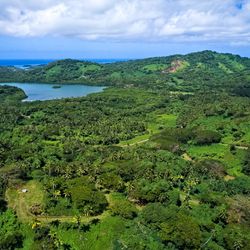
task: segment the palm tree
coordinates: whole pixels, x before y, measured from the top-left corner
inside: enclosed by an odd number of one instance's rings
[[[61,191],[59,190],[54,190],[53,193],[52,193],[54,198],[57,199],[61,196]]]

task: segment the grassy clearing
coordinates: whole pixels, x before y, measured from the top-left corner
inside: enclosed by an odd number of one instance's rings
[[[53,67],[48,70],[47,71],[47,75],[48,77],[55,76],[61,73],[62,69],[62,67],[57,65]]]
[[[149,119],[148,125],[148,129],[147,133],[142,135],[136,136],[136,137],[129,140],[123,141],[118,144],[118,146],[126,147],[129,146],[133,146],[139,144],[141,144],[147,142],[152,135],[156,133],[159,133],[163,127],[164,128],[174,127],[176,126],[176,122],[177,116],[173,114],[163,114],[159,115],[153,114]]]
[[[173,114],[166,114],[156,115],[154,114],[149,120],[148,129],[151,135],[156,134],[154,133],[158,133],[162,130],[161,129],[174,127],[176,126],[176,122],[177,116]]]
[[[237,176],[241,175],[242,162],[244,161],[245,155],[246,153],[244,149],[237,149],[233,155],[230,151],[230,146],[226,144],[211,144],[213,145],[201,146],[195,146],[193,145],[188,148],[187,152],[192,158],[199,159],[206,159],[208,158],[218,160],[225,164],[227,173],[232,176]]]
[[[58,220],[61,222],[76,223],[76,216],[54,216],[40,215],[36,216],[30,212],[30,209],[33,205],[38,204],[44,205],[44,201],[45,195],[42,186],[38,181],[33,180],[26,183],[17,189],[13,188],[9,188],[6,192],[6,197],[8,202],[8,206],[16,211],[18,217],[21,222],[26,223],[31,223],[35,221],[35,220],[39,221],[43,223],[47,223]],[[101,220],[109,215],[109,211],[105,211],[103,214],[96,216],[81,216],[79,220],[83,223],[88,223],[95,219]],[[26,193],[22,193],[22,189],[26,189],[29,191]],[[109,195],[107,195],[107,200],[110,201]]]
[[[72,249],[77,250],[104,250],[102,249],[108,250],[114,249],[114,241],[121,233],[124,229],[124,222],[121,218],[109,216],[99,223],[95,225],[92,225],[89,231],[83,234],[79,233],[75,233],[75,230],[73,229],[56,228],[55,226],[52,230],[57,236],[60,241],[70,245]]]
[[[150,71],[160,71],[165,69],[169,66],[165,64],[150,64],[145,66],[144,65],[143,70]]]
[[[37,181],[33,180],[26,183],[23,188],[25,188],[29,191],[24,195],[25,204],[26,203],[29,208],[31,206],[38,203],[43,205],[44,203],[44,197],[45,199],[43,188],[41,183]]]
[[[81,63],[78,63],[78,65],[80,68],[79,70],[83,73],[89,72],[92,71],[97,71],[101,69],[101,66],[92,64],[88,65],[86,65],[82,66]]]
[[[224,73],[229,73],[229,74],[234,72],[232,71],[228,68],[222,63],[219,63],[219,68],[223,70],[224,71],[226,72]]]
[[[139,144],[144,143],[148,141],[150,137],[150,134],[143,134],[145,135],[141,135],[129,140],[120,142],[118,145],[119,146],[125,147],[129,146],[133,146]]]
[[[213,144],[211,145],[200,146],[192,145],[188,148],[188,154],[196,158],[206,158],[208,157],[214,159],[222,159],[228,149],[228,146],[221,144]]]
[[[26,183],[17,189],[13,188],[11,188],[7,189],[6,193],[6,197],[8,202],[9,207],[13,208],[16,212],[19,219],[23,222],[30,222],[31,218],[32,219],[36,217],[32,214],[31,215],[30,209],[33,205],[37,204],[44,205],[44,193],[42,187],[42,185],[38,182],[33,180]],[[23,193],[21,189],[27,189],[28,191],[27,193]]]
[[[230,119],[229,118],[225,118],[221,116],[211,116],[207,117],[201,117],[195,120],[192,124],[192,126],[199,126],[203,128],[204,129],[215,130],[219,128],[219,127],[223,127],[225,129],[230,129],[232,125],[232,123]]]

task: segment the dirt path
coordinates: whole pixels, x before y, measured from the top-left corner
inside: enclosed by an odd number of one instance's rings
[[[238,145],[235,146],[237,149],[248,150],[249,147],[243,146],[236,146]]]
[[[19,219],[24,223],[31,223],[35,221],[43,223],[49,223],[53,221],[57,221],[57,220],[61,222],[76,223],[77,221],[77,217],[72,215],[73,216],[59,216],[41,215],[37,215],[37,216],[33,214],[29,211],[29,207],[26,201],[25,200],[27,193],[22,193],[18,190],[11,189],[11,191],[7,192],[6,191],[6,196],[9,206],[10,207],[15,210]],[[102,214],[95,216],[83,216],[85,215],[80,216],[80,221],[83,223],[88,223],[93,220],[98,219],[100,220],[103,219],[109,215],[109,211],[105,210]],[[110,199],[109,195],[105,195],[109,204],[110,204]],[[14,194],[15,196],[12,195]]]
[[[25,201],[24,198],[22,194],[20,194],[19,197],[17,204],[17,209],[16,207],[18,217],[22,219],[24,221],[30,221],[30,217],[34,217],[33,216],[29,211],[26,204],[25,205]]]
[[[149,141],[149,139],[145,139],[131,144],[123,145],[119,145],[124,148],[124,147],[128,147],[133,146],[144,143],[148,141]]]
[[[74,223],[77,221],[76,216],[50,216],[43,215],[39,216],[33,216],[32,219],[40,222],[49,223],[53,221],[58,221],[63,222]],[[103,219],[108,216],[108,212],[105,212],[100,215],[94,216],[80,216],[80,221],[83,223],[87,223],[91,222],[91,221],[96,219],[100,220]]]
[[[185,152],[182,156],[183,159],[187,161],[194,162],[192,158],[186,153]]]
[[[234,145],[236,149],[248,150],[250,148],[246,146]],[[226,146],[230,146],[230,144],[226,143],[220,143],[220,145]]]

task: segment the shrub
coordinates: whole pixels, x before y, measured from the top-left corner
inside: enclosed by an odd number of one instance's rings
[[[94,185],[88,182],[86,178],[76,178],[69,182],[70,187],[69,188],[69,192],[71,196],[72,201],[76,209],[77,209],[81,212],[85,213],[89,215],[94,215],[100,213],[105,209],[108,204],[108,203],[104,194],[96,189]]]
[[[196,131],[194,139],[194,143],[198,145],[208,145],[214,143],[218,143],[220,142],[222,137],[221,137],[220,133],[216,132],[217,131],[203,130],[199,130],[201,131]]]
[[[206,178],[221,178],[226,175],[226,171],[225,171],[224,167],[221,162],[215,160],[209,159],[198,162],[194,165],[194,169],[198,176],[202,176]]]
[[[117,215],[127,219],[131,219],[137,216],[137,210],[133,204],[126,200],[119,200],[114,202],[113,203],[110,208],[113,215]]]

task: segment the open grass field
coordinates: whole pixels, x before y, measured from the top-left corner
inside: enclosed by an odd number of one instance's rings
[[[176,122],[177,116],[173,114],[160,114],[162,115],[155,114],[151,114],[149,118],[148,119],[147,126],[148,128],[146,133],[142,135],[137,136],[132,139],[125,141],[120,142],[118,145],[123,147],[132,146],[143,143],[147,142],[151,136],[155,134],[160,132],[162,128],[169,128],[174,127],[176,126]]]
[[[34,205],[39,204],[43,207],[45,205],[44,201],[45,195],[42,186],[38,181],[33,180],[28,182],[17,188],[11,188],[7,189],[6,193],[6,197],[8,202],[9,207],[15,210],[18,217],[21,222],[26,223],[31,223],[35,221],[38,221],[42,223],[49,223],[57,220],[61,222],[76,223],[76,216],[51,216],[44,214],[38,215],[36,216],[30,212],[30,208]],[[102,219],[106,217],[110,212],[106,211],[102,214],[97,216],[81,216],[79,220],[83,223],[88,223],[95,219]],[[27,189],[27,192],[25,193],[22,192],[23,189]],[[106,195],[107,200],[110,201],[109,195]]]
[[[192,145],[188,147],[187,152],[189,156],[196,160],[207,159],[213,159],[221,161],[225,166],[228,174],[233,176],[237,176],[241,175],[241,168],[246,152],[246,150],[241,148],[237,149],[235,153],[233,155],[230,151],[230,146],[226,144],[218,143],[220,144],[215,144],[204,146],[198,146]]]
[[[13,208],[16,212],[19,219],[23,222],[29,222],[36,217],[31,213],[29,209],[34,205],[37,204],[44,205],[44,193],[42,187],[42,186],[39,182],[32,180],[17,188],[11,188],[7,189],[6,194],[7,199],[9,207]],[[27,189],[27,193],[23,193],[21,189]]]

